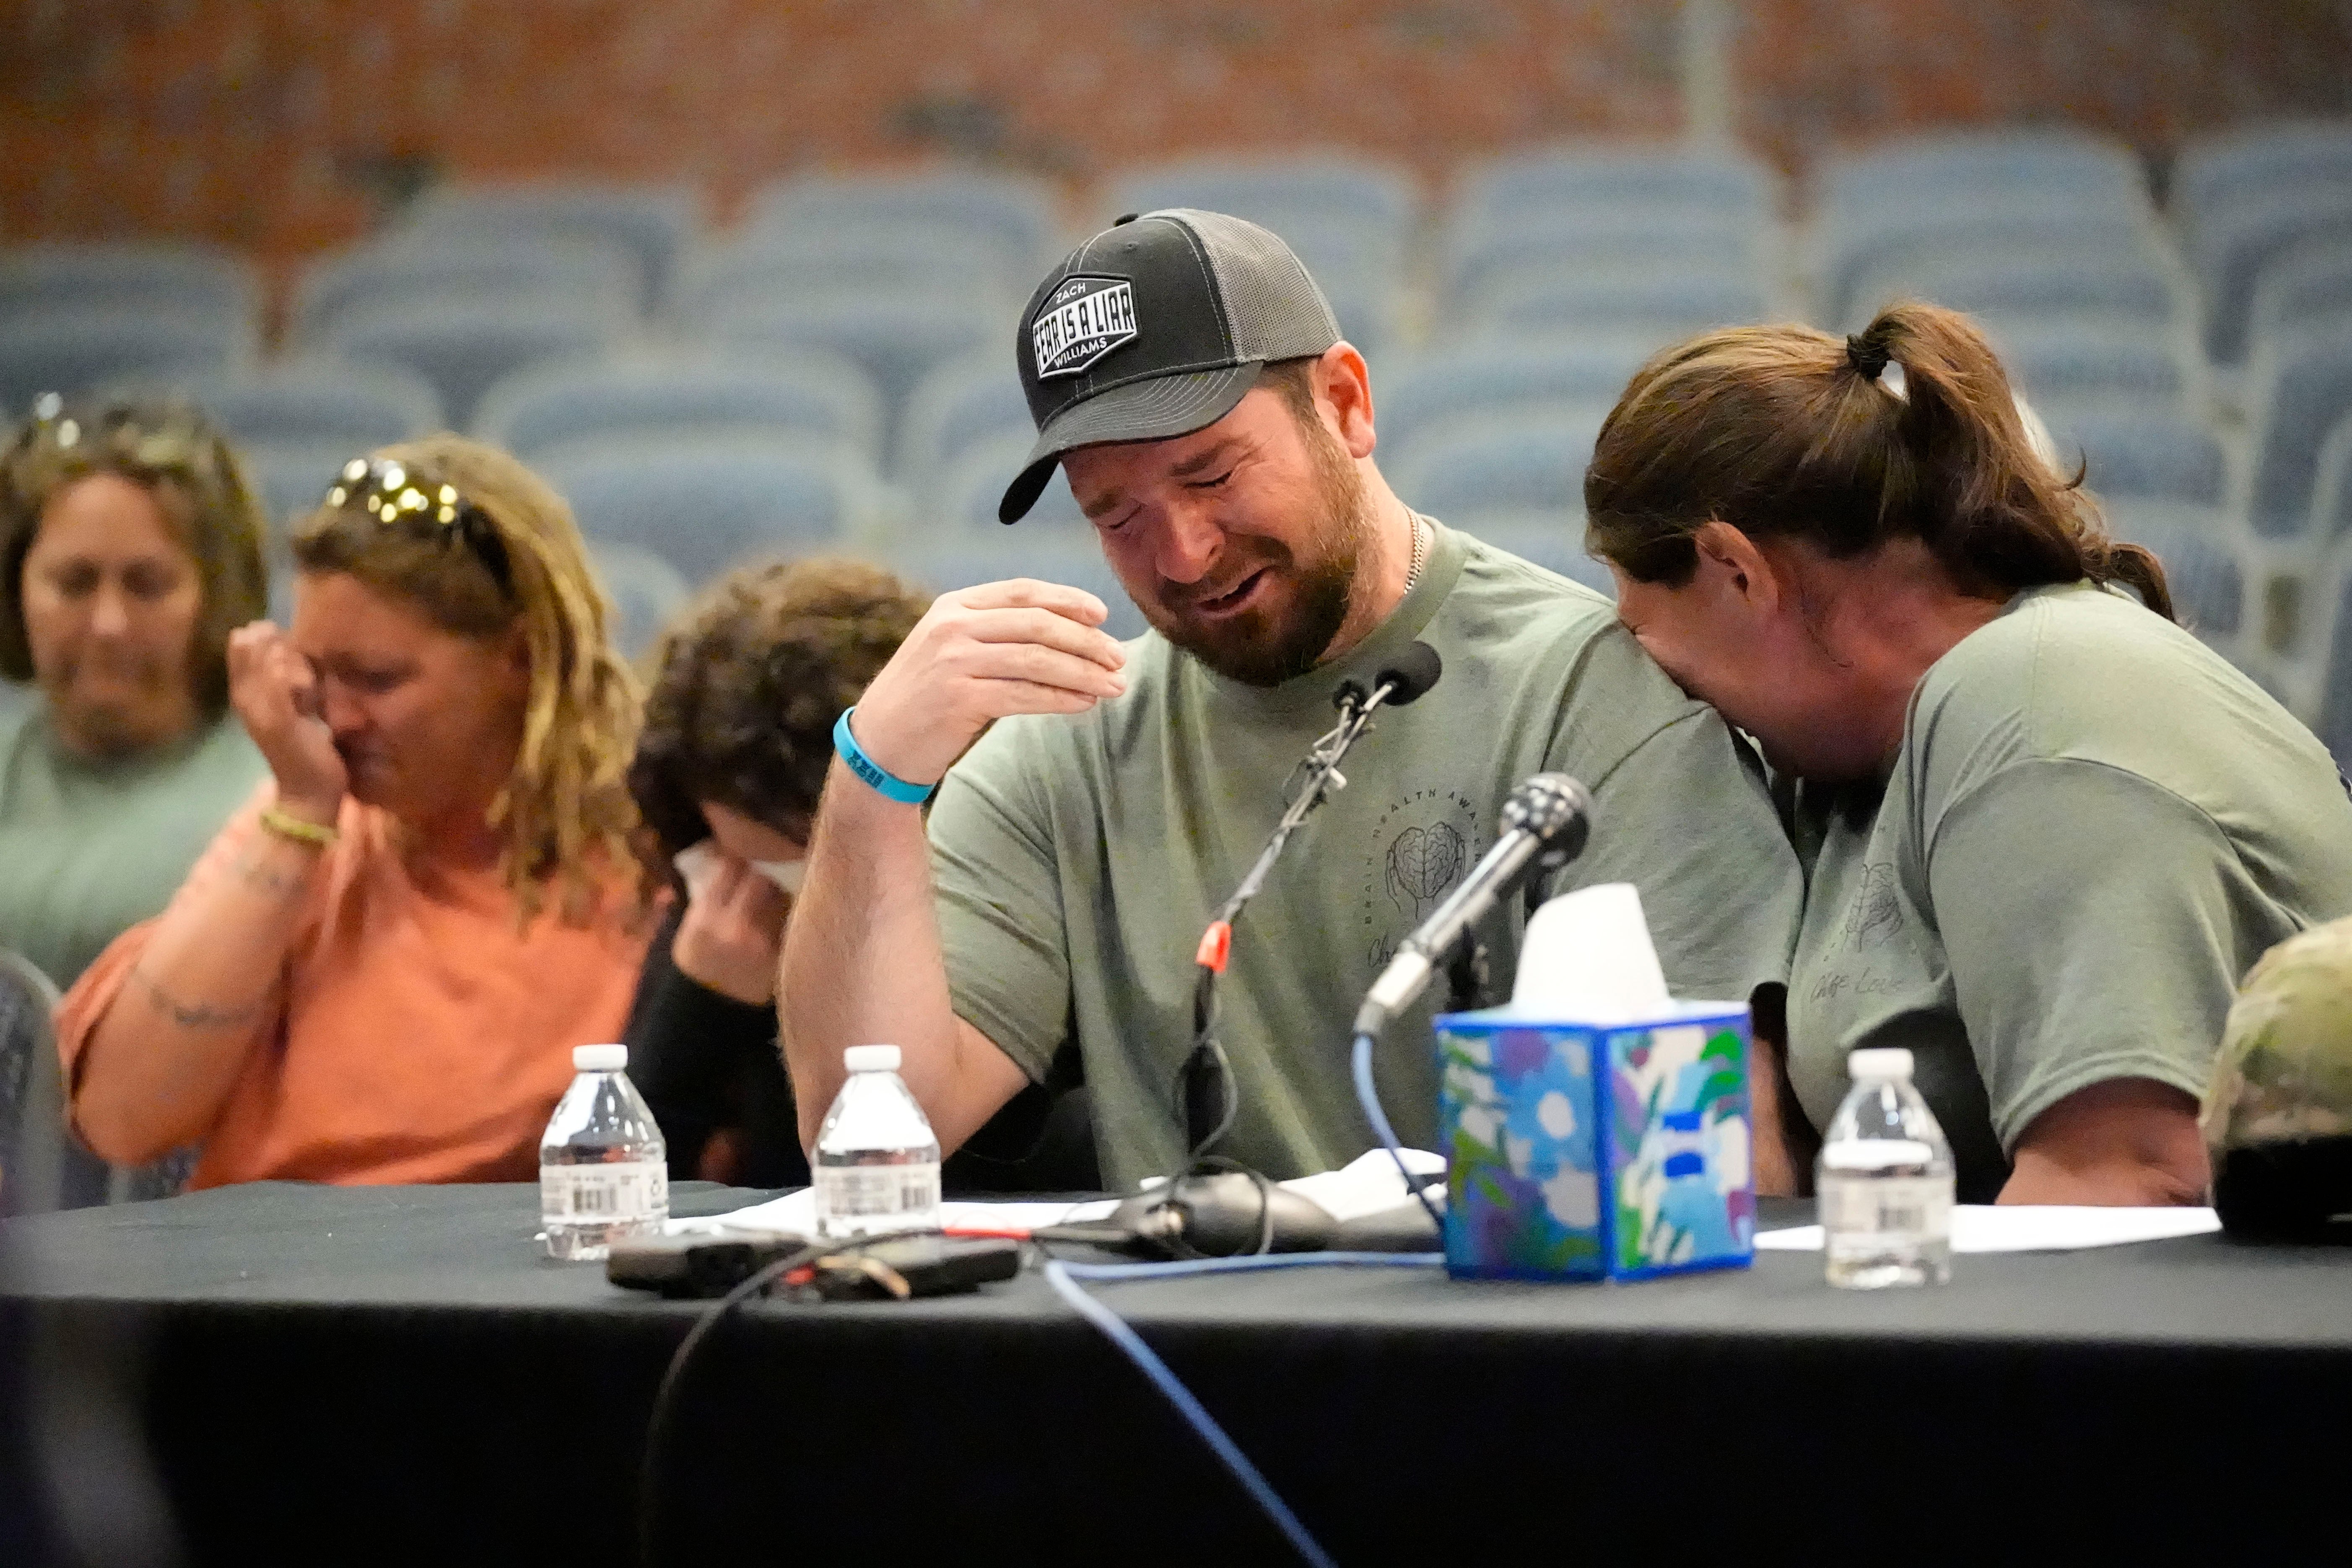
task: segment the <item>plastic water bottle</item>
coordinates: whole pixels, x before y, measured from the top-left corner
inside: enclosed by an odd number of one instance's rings
[[[602,1260],[616,1237],[660,1234],[669,1212],[666,1143],[646,1103],[625,1074],[626,1047],[616,1044],[580,1046],[572,1051],[576,1078],[557,1105],[541,1144],[541,1211],[547,1254],[561,1260]]]
[[[844,1054],[849,1076],[824,1120],[814,1149],[813,1181],[818,1232],[826,1240],[901,1230],[937,1228],[940,1222],[940,1153],[939,1142],[921,1108],[898,1074],[902,1054],[896,1045],[850,1047]]]
[[[1856,1049],[1847,1058],[1853,1085],[1828,1128],[1817,1167],[1818,1208],[1824,1232],[1827,1278],[1832,1286],[1858,1289],[1948,1282],[1954,1169],[1948,1144],[1926,1101],[1912,1084],[1913,1055],[1907,1048]]]

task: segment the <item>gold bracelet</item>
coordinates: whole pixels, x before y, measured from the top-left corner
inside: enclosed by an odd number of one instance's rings
[[[339,837],[339,829],[334,826],[318,824],[293,816],[272,805],[259,813],[259,826],[280,837],[302,843],[321,847],[333,845]]]

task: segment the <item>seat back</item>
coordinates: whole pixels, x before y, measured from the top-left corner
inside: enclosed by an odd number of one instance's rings
[[[759,363],[702,357],[621,361],[583,366],[559,364],[526,370],[497,384],[484,397],[475,423],[478,436],[524,458],[563,444],[596,437],[805,435],[841,441],[872,456],[880,440],[884,415],[877,393],[855,364],[814,350]]]
[[[112,383],[222,374],[250,353],[250,339],[244,326],[170,310],[86,310],[56,311],[0,321],[0,407],[14,416],[42,393],[82,394]]]
[[[52,1021],[59,993],[44,973],[18,953],[0,949],[0,1215],[25,1215],[89,1206],[109,1201],[110,1176],[109,1166],[79,1146],[66,1129],[66,1106]]]
[[[875,507],[874,482],[862,457],[838,445],[810,440],[646,437],[625,440],[596,439],[548,449],[534,466],[570,501],[583,532],[593,540],[636,545],[669,563],[689,584],[706,584],[744,559],[772,553],[803,553],[838,547],[870,519]]]

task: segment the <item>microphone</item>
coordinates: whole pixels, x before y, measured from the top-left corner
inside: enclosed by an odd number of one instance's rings
[[[1359,681],[1344,681],[1333,694],[1339,719],[1294,770],[1284,792],[1286,809],[1256,860],[1232,894],[1216,909],[1195,950],[1194,1043],[1179,1074],[1173,1098],[1195,1158],[1215,1146],[1239,1111],[1223,1048],[1215,1037],[1217,980],[1229,963],[1234,922],[1260,889],[1293,833],[1334,792],[1347,787],[1339,765],[1352,746],[1371,728],[1379,709],[1411,702],[1432,688],[1442,674],[1442,661],[1434,649],[1418,640],[1375,677],[1375,689],[1367,694]]]
[[[1390,667],[1378,671],[1369,700],[1378,705],[1399,707],[1410,704],[1437,683],[1443,672],[1442,659],[1434,648],[1424,642],[1416,641]],[[1368,695],[1360,683],[1352,679],[1342,683],[1334,692],[1334,705],[1344,712],[1367,705]]]
[[[1591,801],[1584,786],[1565,773],[1545,773],[1531,776],[1507,799],[1501,815],[1505,829],[1493,847],[1433,914],[1402,945],[1396,956],[1369,991],[1353,1026],[1358,1035],[1379,1035],[1391,1016],[1412,1004],[1421,994],[1445,956],[1478,921],[1535,870],[1555,868],[1580,854],[1589,837]]]

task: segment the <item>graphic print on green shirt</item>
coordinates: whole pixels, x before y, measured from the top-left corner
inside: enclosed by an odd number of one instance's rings
[[[0,715],[0,944],[29,958],[64,990],[122,930],[162,911],[205,846],[266,773],[265,763],[234,715],[223,715],[178,745],[123,763],[87,763],[62,745],[38,699]]]
[[[1783,979],[1801,901],[1799,868],[1751,758],[1710,710],[1685,697],[1638,647],[1601,596],[1453,531],[1438,528],[1423,576],[1388,620],[1346,657],[1276,689],[1255,689],[1218,677],[1153,634],[1129,645],[1128,694],[1079,717],[1023,717],[998,723],[948,774],[929,820],[941,932],[955,1008],[1036,1080],[1066,1045],[1082,1053],[1106,1179],[1121,1186],[1172,1168],[1184,1152],[1171,1087],[1190,1045],[1194,948],[1211,910],[1233,889],[1280,815],[1285,780],[1333,719],[1331,694],[1343,679],[1370,680],[1419,637],[1444,661],[1439,684],[1412,706],[1383,714],[1344,766],[1349,784],[1309,818],[1237,927],[1220,994],[1222,1035],[1239,1086],[1241,1117],[1221,1152],[1280,1179],[1343,1164],[1372,1145],[1349,1080],[1349,1026],[1364,991],[1406,937],[1493,843],[1500,805],[1528,774],[1564,770],[1588,784],[1597,804],[1590,846],[1556,889],[1622,879],[1639,885],[1669,982],[1683,997],[1746,999],[1756,984]],[[1402,1138],[1426,1146],[1434,1134],[1436,1079],[1430,1023],[1444,988],[1389,1028],[1379,1066],[1384,1101]],[[1524,912],[1517,900],[1484,924],[1494,995],[1509,994]]]
[[[1885,786],[1799,787],[1790,830],[1808,870],[1808,898],[1788,995],[1790,1079],[1814,1127],[1824,1127],[1846,1089],[1845,1054],[1866,1046],[1910,1047],[1919,1085],[1953,1144],[1962,1202],[1990,1202],[2007,1179],[2015,1142],[2035,1116],[2074,1091],[2114,1078],[2145,1078],[2199,1095],[2237,983],[2267,947],[2306,926],[2352,911],[2352,805],[2327,752],[2297,720],[2195,637],[2119,595],[2080,583],[2027,591],[1931,667],[1914,693],[1900,749]]]

